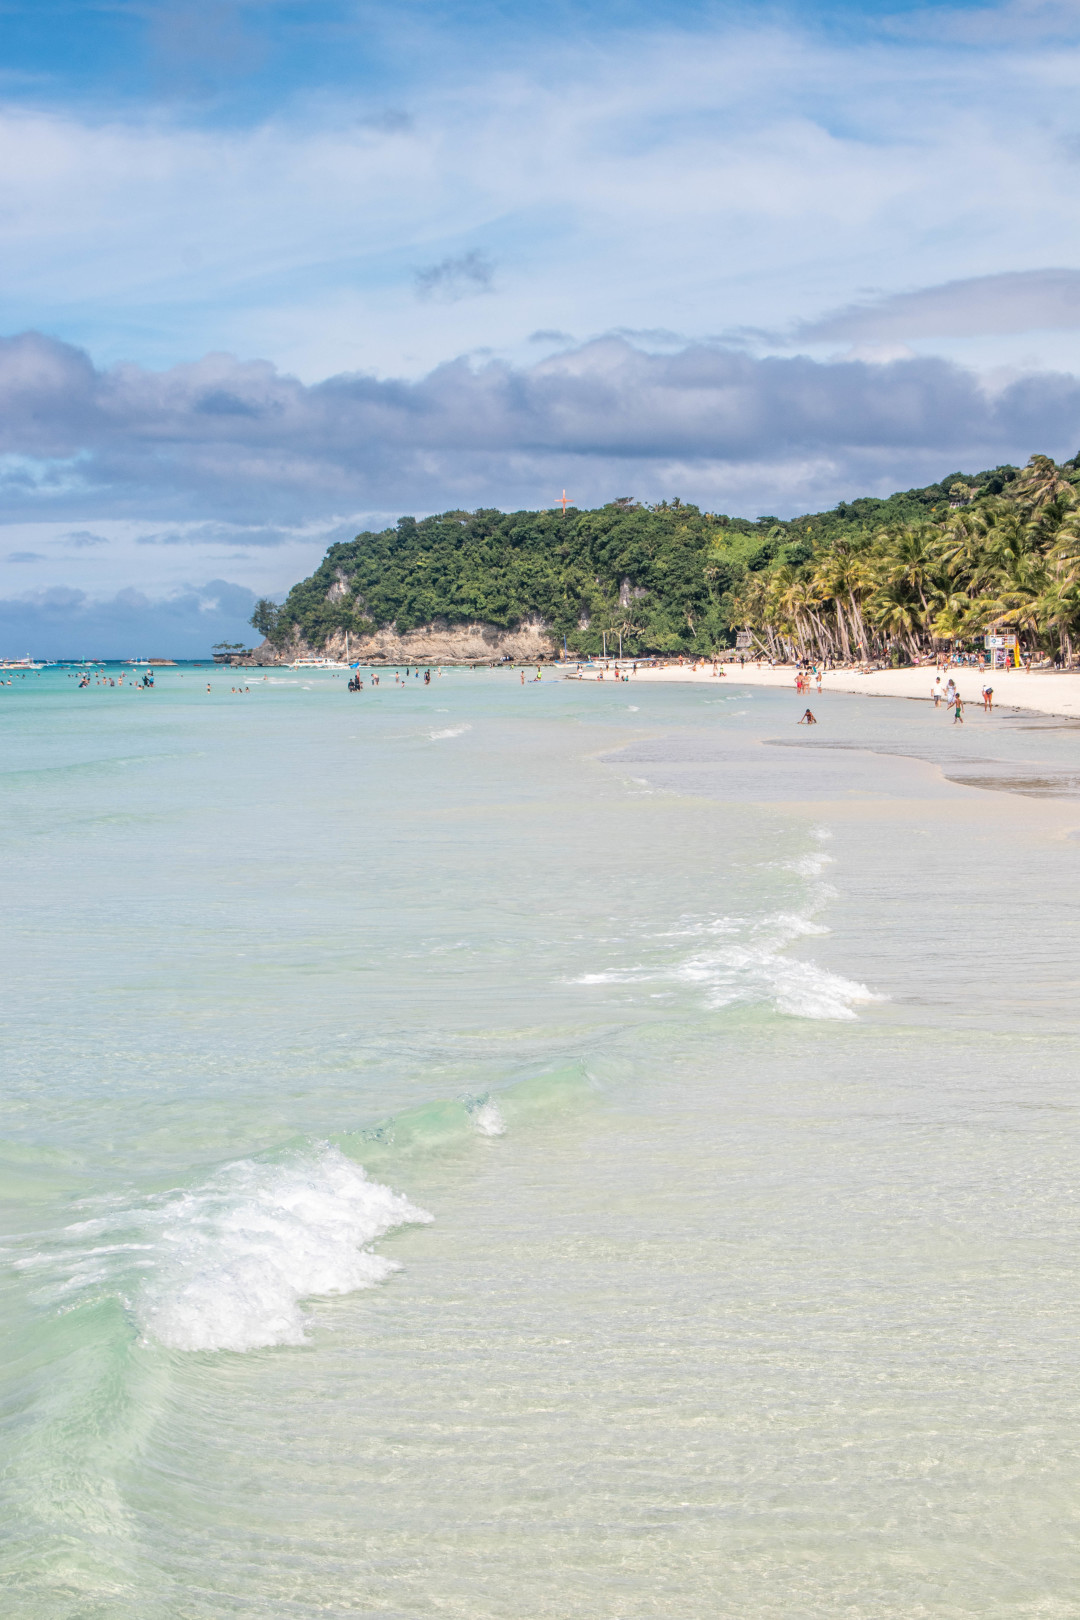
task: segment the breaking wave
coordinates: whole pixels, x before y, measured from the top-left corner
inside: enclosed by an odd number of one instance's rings
[[[383,1121],[271,1159],[241,1159],[228,1164],[194,1186],[136,1199],[119,1195],[91,1200],[93,1214],[45,1238],[23,1240],[2,1252],[6,1263],[38,1284],[33,1296],[39,1304],[64,1311],[109,1299],[119,1301],[147,1341],[180,1351],[243,1351],[305,1344],[311,1321],[304,1302],[374,1287],[402,1268],[373,1248],[378,1240],[407,1225],[429,1224],[435,1217],[376,1177],[398,1178],[414,1160],[459,1153],[506,1136],[510,1125],[584,1103],[594,1085],[583,1065],[574,1063],[516,1080],[500,1092],[431,1101]],[[372,1176],[356,1162],[359,1157],[376,1168]]]
[[[735,925],[740,937],[728,943],[700,951],[679,965],[674,975],[678,980],[703,986],[709,1006],[720,1007],[742,1003],[771,1003],[777,1012],[788,1016],[824,1020],[854,1020],[856,1006],[881,999],[861,982],[844,977],[806,959],[785,955],[785,948],[801,937],[826,934],[828,930],[808,917],[796,914],[781,914],[754,925]],[[731,920],[723,919],[726,933]]]
[[[579,975],[573,982],[584,985],[681,983],[699,986],[711,1007],[766,1003],[782,1015],[819,1020],[851,1020],[857,1017],[856,1006],[884,999],[861,982],[833,972],[804,957],[789,955],[787,949],[798,940],[830,933],[815,915],[836,892],[822,877],[833,857],[819,849],[778,864],[778,869],[802,880],[799,901],[790,908],[756,919],[724,916],[707,919],[685,919],[665,937],[673,941],[697,940],[691,954],[673,960],[670,947],[665,959]],[[821,828],[814,835],[821,840],[830,835]]]
[[[505,1135],[506,1127],[501,1111],[495,1103],[488,1099],[472,1112],[473,1125],[479,1135],[490,1138]]]
[[[52,1292],[54,1299],[90,1291],[119,1293],[144,1335],[171,1349],[246,1351],[276,1345],[297,1345],[305,1342],[307,1321],[301,1302],[319,1296],[342,1295],[379,1284],[400,1268],[396,1262],[374,1252],[369,1245],[401,1226],[431,1222],[432,1216],[386,1186],[371,1180],[338,1149],[327,1145],[315,1152],[268,1163],[247,1159],[227,1165],[198,1187],[168,1193],[67,1227],[63,1256],[31,1256],[15,1263],[21,1268],[67,1272],[66,1280]]]

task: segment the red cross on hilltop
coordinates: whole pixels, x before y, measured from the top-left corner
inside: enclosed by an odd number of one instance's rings
[[[561,504],[564,517],[568,505],[572,498],[569,498],[564,488],[561,499],[557,504]]]

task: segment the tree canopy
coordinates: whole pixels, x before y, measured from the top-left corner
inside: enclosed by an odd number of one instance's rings
[[[257,627],[281,646],[297,636],[317,648],[341,630],[363,635],[390,625],[402,633],[427,624],[482,622],[505,630],[541,618],[556,641],[584,654],[599,652],[606,631],[610,650],[619,634],[628,653],[708,653],[730,644],[737,629],[746,628],[772,653],[870,657],[898,648],[907,656],[938,641],[974,636],[992,625],[1016,628],[1027,642],[1069,655],[1080,630],[1080,473],[1076,464],[1034,455],[1024,470],[1005,465],[973,476],[954,472],[937,484],[880,499],[864,497],[788,521],[733,518],[675,500],[650,506],[623,497],[595,510],[449,512],[419,520],[404,516],[394,527],[331,546],[316,572],[293,588],[281,608],[260,602]]]

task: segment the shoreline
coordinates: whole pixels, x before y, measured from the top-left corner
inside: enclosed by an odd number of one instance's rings
[[[1080,672],[1033,671],[1006,669],[982,672],[968,668],[951,667],[943,673],[943,685],[952,676],[965,705],[981,708],[981,688],[987,680],[994,690],[993,708],[1029,712],[1068,719],[1080,719]],[[635,682],[718,685],[721,681],[783,689],[811,705],[819,698],[814,680],[802,695],[795,692],[795,667],[721,664],[725,676],[714,675],[711,662],[697,667],[672,665],[662,668],[640,668],[632,674],[632,660],[624,660],[620,667]],[[929,703],[937,671],[932,665],[870,673],[840,669],[824,672],[821,699],[833,692],[907,699]]]

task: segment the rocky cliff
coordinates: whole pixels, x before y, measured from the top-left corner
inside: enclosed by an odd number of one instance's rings
[[[366,636],[348,634],[348,657],[353,661],[381,664],[446,664],[480,662],[507,657],[520,661],[554,658],[557,649],[551,632],[540,618],[525,621],[512,630],[481,623],[451,624],[441,619],[401,634],[392,627],[381,628]],[[346,655],[346,633],[337,630],[318,648],[297,637],[279,648],[265,641],[254,651],[251,662],[263,665],[284,665],[302,657],[326,657],[344,660]]]

